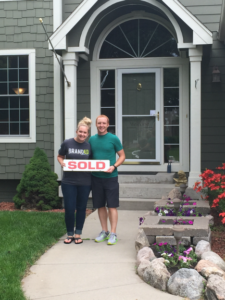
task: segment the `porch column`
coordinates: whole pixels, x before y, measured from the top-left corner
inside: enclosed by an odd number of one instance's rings
[[[194,49],[189,49],[190,71],[190,171],[188,183],[188,187],[193,187],[194,183],[200,180],[199,176],[201,172],[201,72],[202,50],[202,46],[198,46]]]
[[[66,75],[69,82],[71,82],[71,86],[69,88],[64,78],[64,103],[65,129],[65,139],[67,139],[71,138],[75,136],[75,134],[77,123],[77,67],[79,59],[79,57],[77,53],[70,53],[64,52],[63,57],[64,71]]]

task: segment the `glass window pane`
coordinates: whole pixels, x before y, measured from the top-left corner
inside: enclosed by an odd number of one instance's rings
[[[21,123],[20,126],[20,134],[24,134],[28,135],[29,133],[29,123]]]
[[[10,97],[10,108],[19,108],[19,97]]]
[[[0,110],[0,122],[5,122],[9,121],[8,114],[8,110]],[[1,123],[0,125],[1,127]]]
[[[104,107],[114,106],[115,108],[115,91],[114,89],[112,90],[102,90],[101,93],[101,106]]]
[[[21,69],[23,70],[19,70],[19,81],[28,81],[28,69]]]
[[[2,94],[7,94],[7,83],[0,83],[0,94],[1,94],[4,95]]]
[[[7,123],[0,123],[0,135],[8,135],[9,133],[9,124]]]
[[[10,123],[10,134],[13,135],[18,135],[19,133],[19,123]]]
[[[155,118],[147,117],[123,117],[122,123],[123,129],[123,145],[126,156],[126,159],[156,159],[155,152]]]
[[[179,106],[179,88],[165,88],[164,91],[164,106]]]
[[[29,110],[20,110],[20,121],[29,121]]]
[[[179,69],[177,68],[164,68],[164,87],[179,87]]]
[[[10,120],[11,122],[15,121],[19,121],[19,110],[10,110]]]
[[[3,68],[7,68],[7,56],[0,56],[0,69]]]
[[[13,70],[9,70],[9,81],[18,81],[18,70],[16,69],[11,69]]]
[[[8,108],[8,97],[0,97],[0,108]]]
[[[28,86],[29,88],[28,82],[19,82],[20,94],[28,94],[29,93],[29,89]]]
[[[149,115],[151,110],[155,109],[155,73],[141,73],[139,74],[123,74],[122,78],[123,82],[123,87],[122,92],[123,102],[122,115]]]
[[[169,156],[173,163],[174,162],[179,162],[179,145],[165,145],[164,148],[164,159],[165,163],[168,163],[169,160]]]
[[[0,81],[7,81],[7,70],[0,70]]]
[[[22,55],[24,56],[19,56],[19,68],[28,68],[28,56]]]
[[[173,144],[173,143],[175,144],[179,144],[179,126],[164,126],[164,143]]]
[[[20,97],[20,108],[29,108],[29,97]]]
[[[108,132],[113,133],[111,134],[115,134],[115,126],[111,126],[109,127],[108,128]]]
[[[18,68],[18,56],[8,56],[9,65],[7,66],[10,68]]]
[[[18,82],[10,82],[9,85],[9,94],[18,94]]]
[[[101,114],[106,115],[109,119],[109,124],[111,125],[115,125],[115,108],[102,108],[101,110]]]
[[[164,110],[164,124],[167,125],[179,125],[179,107],[165,107]]]
[[[115,71],[113,70],[103,70],[105,71],[101,71],[101,88],[115,88]]]

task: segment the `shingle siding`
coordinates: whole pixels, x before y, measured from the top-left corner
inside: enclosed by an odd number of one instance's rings
[[[46,37],[38,18],[42,17],[49,36],[53,31],[53,0],[45,0],[41,1],[13,1],[0,3],[0,49],[27,49],[36,48],[36,119],[37,123],[36,132],[36,143],[28,144],[0,144],[0,159],[1,163],[0,172],[0,179],[16,179],[15,183],[21,178],[25,166],[33,155],[35,147],[41,147],[46,153],[53,170],[54,164],[53,160],[54,150],[54,142],[52,138],[54,132],[52,124],[54,123],[53,106],[53,57],[52,52],[48,50],[48,45]],[[6,196],[9,201],[9,193],[2,194],[2,184],[0,200]]]

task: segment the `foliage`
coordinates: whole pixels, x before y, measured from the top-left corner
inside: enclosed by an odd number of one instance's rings
[[[193,267],[193,265],[197,263],[197,257],[193,249],[193,247],[189,247],[186,251],[186,249],[181,243],[179,246],[179,253],[177,253],[177,249],[169,244],[165,242],[166,243],[152,244],[155,246],[156,250],[165,260],[165,265],[170,268],[173,267],[177,266],[179,268],[188,268]]]
[[[209,198],[213,199],[211,203],[211,207],[217,207],[221,211],[220,216],[223,216],[222,223],[225,224],[225,177],[224,173],[225,167],[225,162],[221,165],[223,166],[216,169],[221,170],[219,173],[215,173],[214,171],[207,169],[199,176],[202,178],[202,184],[201,186],[201,182],[196,182],[194,186],[194,190],[198,192],[202,191],[202,190],[207,188],[207,194],[206,199],[210,199]]]
[[[23,205],[27,208],[36,208],[42,210],[48,210],[54,208],[60,207],[60,200],[58,196],[58,190],[57,175],[52,171],[46,155],[44,151],[39,148],[36,148],[33,156],[30,160],[29,164],[25,168],[22,178],[17,188],[17,193],[13,199],[16,207],[19,208]]]
[[[58,241],[58,240],[66,231],[63,213],[43,212],[31,212],[15,211],[11,212],[7,211],[0,211],[0,234],[1,238],[0,249],[0,300],[25,300],[21,287],[21,281],[27,270],[46,250]]]

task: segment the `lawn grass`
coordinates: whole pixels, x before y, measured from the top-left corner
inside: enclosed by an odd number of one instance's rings
[[[66,231],[64,220],[64,214],[62,213],[42,212],[0,211],[0,300],[22,300],[26,299],[21,288],[21,281],[26,271],[45,251],[47,249],[57,242],[57,241]]]

